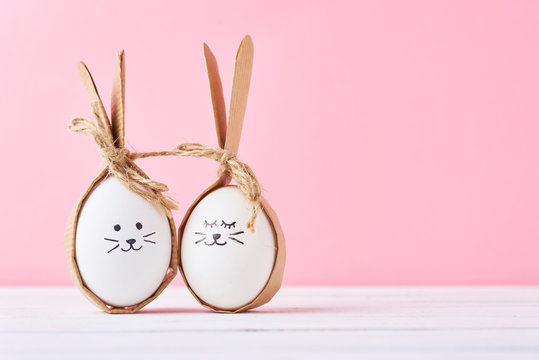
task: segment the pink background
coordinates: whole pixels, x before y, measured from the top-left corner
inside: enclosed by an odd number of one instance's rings
[[[115,52],[125,48],[127,75],[127,142],[136,151],[164,150],[190,140],[216,145],[202,45],[205,40],[217,55],[228,99],[236,50],[244,33],[253,35],[256,61],[239,158],[251,164],[266,190],[265,195],[278,213],[287,237],[288,258],[285,284],[539,284],[539,2],[527,1],[380,1],[364,2],[276,1],[152,2],[148,6],[141,2],[87,1],[28,2],[3,0],[0,6],[0,147],[3,167],[0,190],[0,285],[71,284],[63,254],[62,237],[65,220],[79,196],[102,167],[98,149],[91,138],[66,130],[71,117],[91,115],[75,63],[83,59],[91,70],[108,108]],[[174,216],[178,225],[186,208],[215,177],[216,163],[204,159],[141,159],[140,166],[155,179],[166,182],[182,208]]]

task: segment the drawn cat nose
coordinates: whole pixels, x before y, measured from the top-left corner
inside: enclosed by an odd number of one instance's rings
[[[127,242],[127,243],[131,245],[135,243],[136,241],[136,239],[129,239],[125,241]]]
[[[217,233],[213,234],[212,236],[214,240],[218,240],[221,236],[221,234]]]

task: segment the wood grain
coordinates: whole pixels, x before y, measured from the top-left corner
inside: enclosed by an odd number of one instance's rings
[[[155,358],[160,359],[277,359],[370,359],[539,359],[539,287],[284,287],[272,302],[256,310],[238,314],[218,314],[202,308],[184,287],[167,288],[159,298],[137,314],[109,316],[92,307],[75,288],[0,288],[0,359],[114,359],[118,358],[141,359]]]

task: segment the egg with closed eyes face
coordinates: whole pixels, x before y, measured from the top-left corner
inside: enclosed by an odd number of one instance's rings
[[[184,226],[181,235],[180,253],[183,275],[190,288],[200,300],[215,309],[234,310],[246,305],[258,296],[266,285],[273,269],[277,250],[274,230],[264,210],[260,209],[254,225],[254,232],[245,227],[251,215],[251,204],[237,186],[226,186],[214,190],[201,199],[192,210]]]
[[[76,230],[76,244],[75,251],[77,266],[85,286],[105,303],[117,307],[127,307],[139,304],[150,297],[159,287],[165,278],[171,259],[171,241],[172,233],[168,218],[162,209],[129,190],[118,181],[113,175],[99,182],[87,197],[79,214]]]

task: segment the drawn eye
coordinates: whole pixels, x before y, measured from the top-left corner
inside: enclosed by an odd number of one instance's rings
[[[115,224],[117,225],[114,225],[114,230],[116,231],[120,231],[121,230],[121,226],[119,224]]]
[[[136,223],[136,228],[139,230],[141,230],[143,226],[141,226],[143,225],[139,222]]]
[[[208,227],[213,228],[215,226],[217,226],[217,220],[216,220],[212,223],[208,223],[205,219],[204,226],[205,227],[206,227],[210,226]]]
[[[229,224],[225,222],[224,223],[224,219],[221,224],[222,227],[223,225],[223,227],[228,229],[235,228],[236,221],[235,223],[235,221]]]

